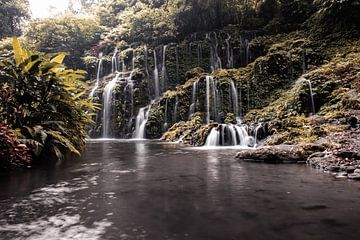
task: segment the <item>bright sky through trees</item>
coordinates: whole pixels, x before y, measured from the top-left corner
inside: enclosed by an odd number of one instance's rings
[[[30,4],[33,19],[34,18],[46,18],[58,15],[64,12],[68,9],[68,6],[70,1],[68,0],[29,0]],[[76,1],[72,1],[75,2],[74,6],[75,8],[79,7],[80,9],[80,4],[75,4],[78,2]]]

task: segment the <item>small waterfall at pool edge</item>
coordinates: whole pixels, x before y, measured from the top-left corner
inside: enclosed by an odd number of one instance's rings
[[[108,138],[110,134],[110,129],[109,125],[110,125],[111,114],[112,98],[113,94],[113,90],[115,87],[117,82],[120,75],[120,73],[119,73],[105,86],[103,94],[103,138]]]
[[[136,123],[135,130],[133,134],[133,139],[145,139],[146,137],[146,125],[148,120],[150,108],[151,108],[151,104],[141,109],[140,108],[139,113],[136,118]]]
[[[237,146],[246,148],[249,147],[257,147],[257,138],[258,130],[263,126],[259,125],[255,128],[254,136],[250,136],[248,126],[244,125],[240,125],[240,126],[232,124],[221,124],[216,127],[212,128],[206,140],[205,147],[233,146]]]

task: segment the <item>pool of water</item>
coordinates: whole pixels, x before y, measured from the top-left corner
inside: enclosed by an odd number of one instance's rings
[[[0,177],[0,239],[135,239],[163,240],[168,239],[220,240],[251,239],[360,239],[360,183],[335,179],[328,175],[302,165],[271,165],[239,162],[234,159],[235,149],[211,149],[207,150],[149,141],[121,141],[105,140],[89,142],[84,156],[78,161],[66,162],[52,168],[43,168],[26,171]]]

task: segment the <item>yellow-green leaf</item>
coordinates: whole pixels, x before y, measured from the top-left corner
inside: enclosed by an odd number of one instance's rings
[[[62,53],[53,58],[50,62],[55,63],[62,64],[66,55]]]

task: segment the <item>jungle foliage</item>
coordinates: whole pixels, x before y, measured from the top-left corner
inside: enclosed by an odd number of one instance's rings
[[[94,109],[94,105],[88,99],[82,98],[86,92],[87,85],[82,81],[84,77],[85,72],[81,70],[74,70],[68,69],[62,64],[65,57],[63,53],[57,55],[51,54],[45,54],[37,52],[31,52],[21,46],[18,40],[14,37],[13,42],[13,56],[2,56],[0,60],[0,87],[1,91],[0,100],[0,122],[4,124],[15,131],[15,135],[25,144],[30,148],[33,159],[38,160],[62,159],[67,152],[79,155],[83,148],[85,143],[85,125],[91,122],[91,116],[87,112]]]
[[[27,0],[0,0],[0,23],[1,21],[0,30],[0,40],[5,37],[13,36],[17,36],[21,34],[21,28],[23,24],[24,20],[28,19],[30,17],[29,12],[29,4]]]

